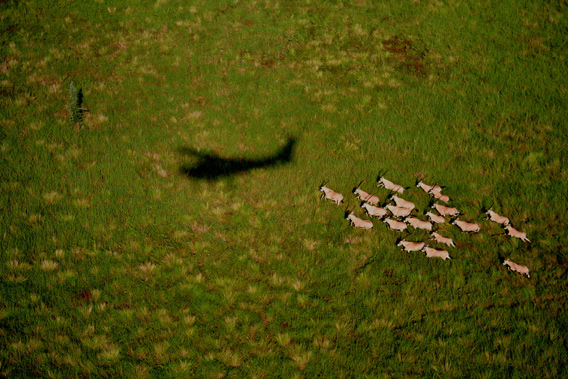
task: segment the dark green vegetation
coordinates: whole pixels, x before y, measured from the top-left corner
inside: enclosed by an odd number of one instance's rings
[[[566,377],[567,345],[567,123],[567,6],[566,2],[514,1],[203,1],[7,1],[0,4],[0,189],[0,376],[13,377],[379,377],[383,376]],[[384,200],[389,192],[374,187],[377,172],[388,169],[387,178],[410,187],[420,175],[426,183],[441,184],[465,219],[481,223],[480,234],[465,235],[449,224],[439,228],[456,242],[451,261],[425,258],[422,253],[403,253],[393,245],[398,235],[377,221],[372,231],[353,230],[343,218],[344,208],[318,199],[321,181],[344,194],[348,205],[363,214],[350,190],[358,183]],[[482,219],[481,207],[492,205],[533,241],[530,245],[498,235],[503,229]],[[183,152],[199,152],[235,172],[208,180],[189,175],[200,157]],[[69,122],[69,83],[83,92],[81,123]],[[531,268],[531,279],[507,271],[500,262],[506,257]],[[424,209],[430,198],[415,187],[405,197]],[[290,162],[270,161],[290,140],[294,141]],[[411,238],[423,238],[425,233],[413,232]]]

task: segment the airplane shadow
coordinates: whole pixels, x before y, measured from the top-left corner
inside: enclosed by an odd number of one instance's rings
[[[236,158],[224,158],[217,155],[198,151],[195,149],[187,147],[181,147],[179,150],[181,154],[197,157],[197,162],[192,165],[184,165],[180,167],[180,171],[188,177],[198,179],[214,180],[246,172],[259,168],[267,168],[289,163],[292,161],[294,147],[296,142],[296,138],[289,138],[286,144],[278,151],[274,154],[267,157],[258,159]]]

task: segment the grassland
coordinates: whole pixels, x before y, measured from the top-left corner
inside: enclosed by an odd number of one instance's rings
[[[245,1],[44,1],[4,1],[0,6],[0,207],[0,377],[252,377],[567,377],[567,261],[568,135],[567,4],[562,1]],[[318,187],[322,181],[345,195],[346,203],[362,215],[351,190],[357,183],[385,199],[389,192],[374,187],[378,171],[388,170],[387,178],[411,187],[417,177],[443,186],[464,219],[480,223],[482,232],[467,236],[448,224],[439,228],[457,243],[450,262],[402,252],[395,247],[396,234],[377,221],[372,231],[353,230],[343,218],[344,208],[319,199]],[[229,159],[263,159],[284,146],[290,137],[296,140],[292,162],[208,180],[189,177],[183,170],[197,162],[189,150]],[[485,220],[480,209],[491,205],[531,238],[531,245],[499,235],[503,229]],[[81,123],[71,123],[68,110],[70,82],[83,91],[85,111]],[[501,261],[508,257],[531,268],[531,279],[506,271]],[[430,198],[414,187],[404,193],[423,211]],[[408,238],[423,239],[427,234],[414,230]]]

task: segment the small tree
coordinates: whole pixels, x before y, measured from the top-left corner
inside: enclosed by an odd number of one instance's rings
[[[69,88],[70,95],[69,102],[67,106],[69,113],[69,117],[71,122],[75,124],[81,124],[83,117],[83,113],[86,109],[82,108],[83,102],[83,93],[81,87],[77,90],[73,82],[71,82]]]

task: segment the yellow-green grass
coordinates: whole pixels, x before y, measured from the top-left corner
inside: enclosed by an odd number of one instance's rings
[[[143,5],[130,1],[58,2],[5,2],[1,7],[0,133],[0,377],[406,377],[411,376],[566,377],[566,200],[567,196],[566,145],[566,5],[543,2],[333,1],[164,1]],[[424,211],[431,198],[413,185],[417,177],[442,186],[463,219],[481,224],[481,233],[466,235],[447,223],[438,229],[456,242],[451,261],[425,258],[423,253],[405,253],[394,245],[400,234],[389,230],[378,220],[371,231],[353,230],[343,217],[346,206],[364,215],[351,189],[358,185],[385,200],[390,192],[376,187],[377,173],[387,171],[386,177],[409,188],[404,196]],[[261,160],[277,152],[292,137],[296,141],[291,162],[206,180],[186,176],[183,171],[198,161],[183,151],[193,150],[227,159]],[[531,238],[530,245],[503,235],[503,228],[484,219],[483,209],[491,205]],[[85,113],[81,124],[71,124],[67,109],[70,82],[83,89]],[[319,186],[323,181],[346,196],[340,207],[320,199]],[[506,270],[502,262],[506,257],[531,268],[531,279]],[[407,239],[426,240],[428,233],[411,230]]]

